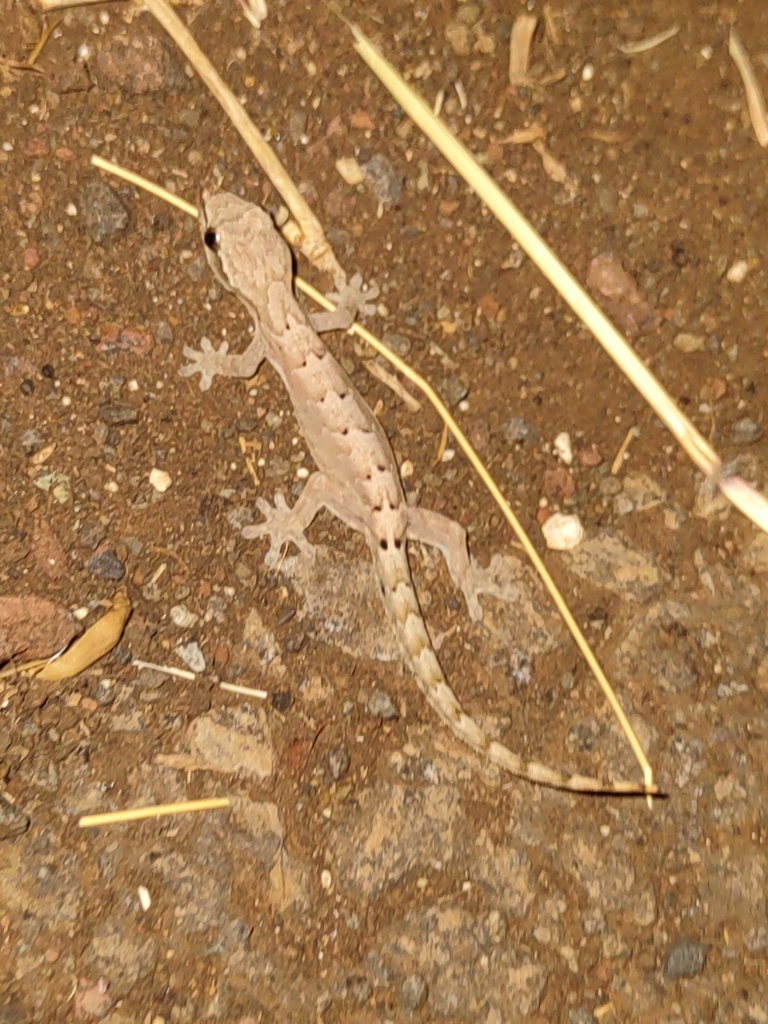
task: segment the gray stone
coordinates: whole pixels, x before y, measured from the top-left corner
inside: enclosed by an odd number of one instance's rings
[[[540,433],[536,427],[526,419],[521,417],[512,417],[501,425],[501,432],[503,440],[509,444],[520,443],[536,444],[540,439]]]
[[[672,942],[665,955],[663,968],[666,976],[671,979],[675,979],[683,977],[693,977],[701,973],[704,967],[709,946],[700,942],[685,938],[678,938]]]
[[[731,440],[734,445],[741,445],[743,446],[755,444],[763,437],[764,431],[762,427],[749,418],[745,417],[735,422],[731,428]]]
[[[426,1001],[428,994],[428,985],[424,978],[419,974],[411,974],[406,978],[401,987],[399,995],[401,1003],[406,1010],[412,1012],[420,1008]]]
[[[330,771],[334,780],[338,781],[346,774],[349,769],[351,760],[349,752],[346,746],[342,744],[332,749],[328,755],[328,762]]]
[[[113,190],[104,182],[97,178],[91,178],[83,190],[81,202],[83,207],[86,227],[90,236],[95,243],[102,244],[109,239],[125,230],[128,224],[128,211]]]
[[[0,793],[0,841],[14,838],[26,832],[30,824],[30,819],[28,815],[8,801],[4,796]]]
[[[371,693],[367,701],[367,708],[371,714],[384,720],[394,720],[398,718],[399,714],[388,694],[383,691],[376,690]]]

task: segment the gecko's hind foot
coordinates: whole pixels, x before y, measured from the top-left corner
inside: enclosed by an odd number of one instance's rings
[[[199,384],[200,390],[207,391],[211,386],[214,376],[223,372],[226,365],[232,357],[228,355],[228,342],[223,342],[217,351],[207,337],[202,337],[199,351],[188,346],[183,347],[183,356],[192,362],[179,368],[180,376],[188,377],[199,372],[201,376]]]
[[[256,500],[256,506],[264,517],[264,522],[244,527],[241,531],[241,535],[248,540],[266,536],[271,539],[271,546],[265,557],[265,564],[269,567],[274,567],[280,560],[283,550],[287,544],[293,543],[305,557],[315,558],[315,548],[306,538],[300,524],[297,520],[293,509],[289,507],[282,493],[275,493],[274,506],[261,497]]]
[[[511,573],[502,556],[497,553],[492,558],[487,568],[481,568],[473,557],[470,561],[470,567],[465,572],[461,581],[461,587],[467,606],[470,617],[473,621],[480,621],[484,615],[477,595],[486,594],[508,603],[513,603],[520,599],[520,591],[513,581]]]

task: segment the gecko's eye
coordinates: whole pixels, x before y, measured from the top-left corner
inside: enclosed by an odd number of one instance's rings
[[[209,228],[204,235],[204,244],[210,249],[215,252],[218,248],[219,239],[217,232]]]

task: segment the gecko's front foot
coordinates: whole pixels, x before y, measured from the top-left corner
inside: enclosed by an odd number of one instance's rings
[[[228,355],[228,342],[223,342],[217,351],[213,346],[208,337],[202,337],[200,350],[196,350],[188,346],[184,346],[183,355],[192,362],[179,368],[179,375],[187,377],[199,372],[201,376],[199,384],[200,390],[207,391],[211,386],[214,376],[225,372],[227,364],[232,357]]]
[[[337,307],[350,311],[354,320],[355,316],[373,316],[376,312],[376,305],[371,301],[379,297],[380,293],[378,286],[374,283],[364,286],[361,274],[356,273],[347,281],[340,278],[335,281],[337,291],[328,293],[327,297],[336,303]]]
[[[315,558],[315,548],[306,538],[294,510],[288,506],[283,494],[275,493],[274,506],[261,497],[256,500],[256,506],[264,517],[264,522],[244,527],[240,533],[246,540],[266,536],[271,539],[271,546],[265,557],[265,564],[269,567],[273,567],[279,562],[283,548],[289,543],[295,544],[302,554],[309,558]]]

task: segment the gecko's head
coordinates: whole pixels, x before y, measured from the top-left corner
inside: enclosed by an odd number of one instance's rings
[[[230,193],[205,193],[200,211],[200,228],[207,260],[215,275],[225,288],[247,300],[255,291],[284,273],[291,276],[291,257],[289,249],[277,231],[271,218],[263,209]]]

